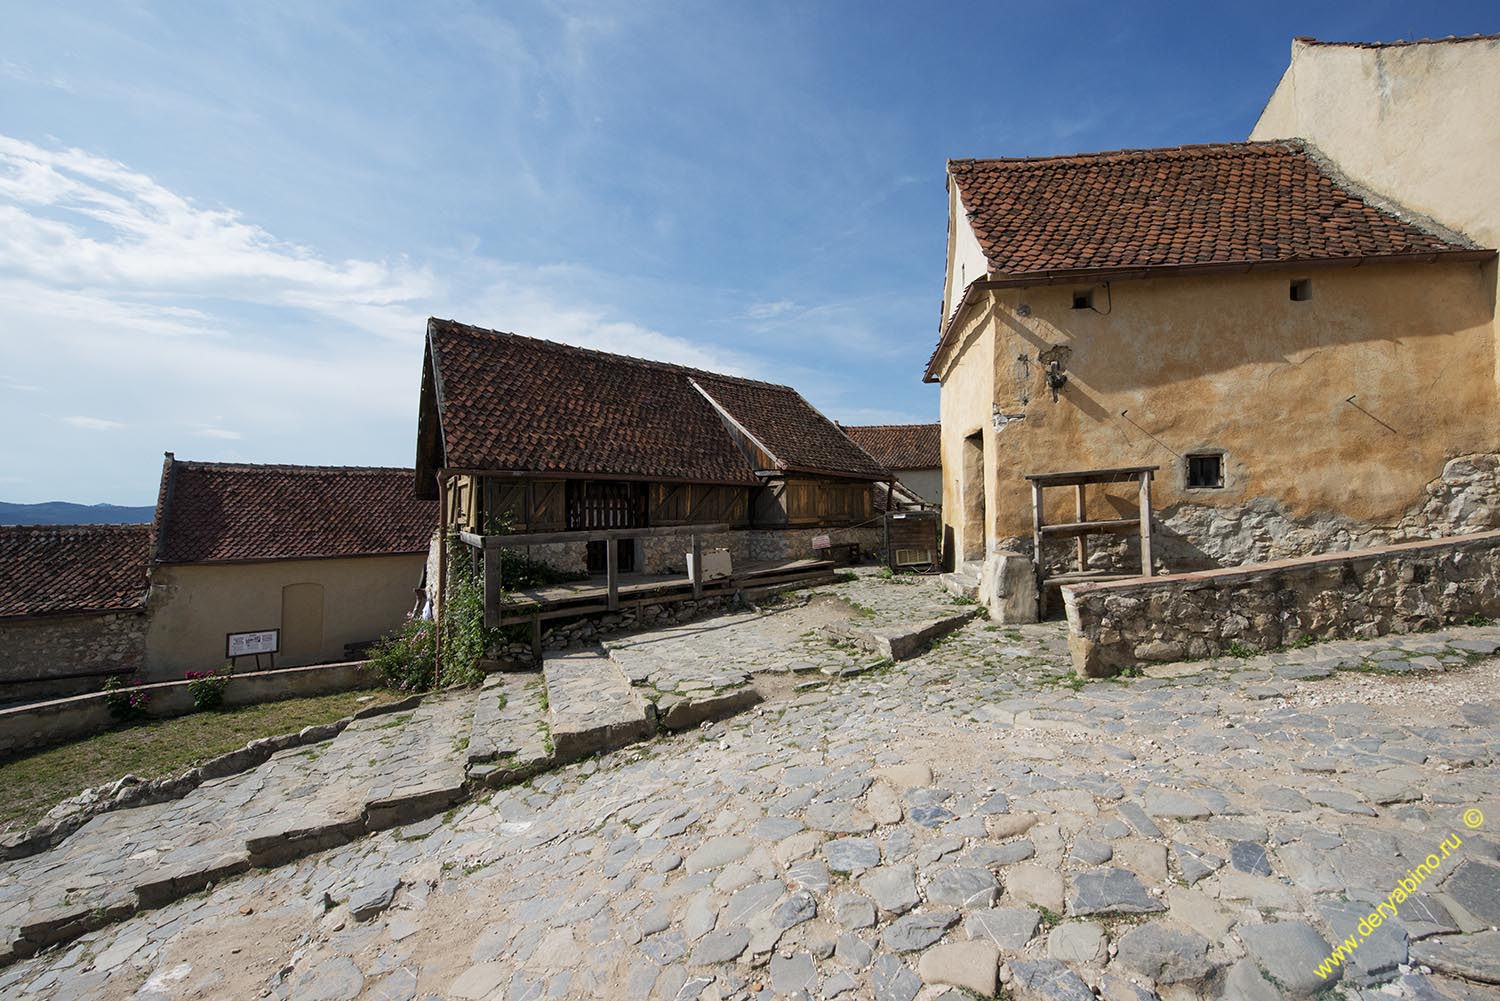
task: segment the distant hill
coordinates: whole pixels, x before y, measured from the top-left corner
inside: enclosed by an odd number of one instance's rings
[[[54,501],[31,504],[0,502],[0,525],[114,524],[149,523],[154,519],[154,506],[130,507],[105,504],[86,505],[68,502]]]

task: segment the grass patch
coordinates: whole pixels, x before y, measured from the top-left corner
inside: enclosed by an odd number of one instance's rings
[[[170,719],[146,721],[40,751],[0,763],[0,787],[8,792],[0,801],[0,830],[29,827],[59,802],[88,788],[112,782],[130,773],[149,780],[175,775],[208,759],[235,750],[254,739],[298,731],[307,726],[331,722],[365,707],[395,700],[400,693],[378,690],[342,692],[330,695],[280,701],[213,712],[201,712]],[[358,698],[374,694],[375,700],[361,703]]]

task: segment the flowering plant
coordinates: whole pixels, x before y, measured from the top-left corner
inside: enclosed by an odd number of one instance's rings
[[[131,720],[145,715],[151,696],[148,692],[139,687],[144,684],[143,678],[133,677],[126,681],[119,675],[111,675],[104,683],[102,690],[105,694],[105,703],[112,715],[118,720]]]
[[[222,669],[215,671],[186,671],[185,676],[196,710],[218,709],[223,703],[224,691],[232,675],[232,667],[227,665]]]

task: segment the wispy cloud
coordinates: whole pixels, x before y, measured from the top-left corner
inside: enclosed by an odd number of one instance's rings
[[[125,425],[117,421],[86,416],[68,416],[61,419],[64,423],[75,428],[91,431],[112,431],[124,429]]]

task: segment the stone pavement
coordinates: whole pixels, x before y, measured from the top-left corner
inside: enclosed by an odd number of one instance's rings
[[[1086,682],[1073,675],[1060,625],[1002,627],[976,619],[913,659],[846,676],[809,671],[764,703],[733,718],[569,765],[475,799],[419,823],[372,834],[273,869],[244,872],[200,893],[127,917],[0,970],[0,996],[22,998],[540,999],[569,997],[947,999],[1004,992],[1014,999],[1303,998],[1331,986],[1349,999],[1500,997],[1500,840],[1490,833],[1500,816],[1500,628],[1481,627],[1155,669],[1159,677]],[[1315,969],[1396,888],[1453,838],[1462,841],[1325,980]],[[769,623],[755,617],[693,637],[704,666],[734,663]],[[510,678],[477,694],[494,700],[482,762],[499,762],[508,742],[501,717],[535,691]],[[901,587],[925,603],[927,586],[865,580],[838,586],[866,608],[899,608]],[[758,654],[783,667],[817,637],[795,636]],[[10,888],[44,872],[44,854],[3,869]],[[1489,815],[1477,829],[1464,824],[1467,809]]]

